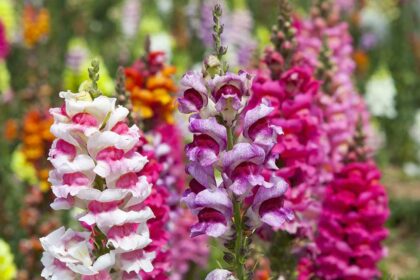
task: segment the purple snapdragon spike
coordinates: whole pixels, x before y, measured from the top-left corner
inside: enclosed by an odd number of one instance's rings
[[[245,110],[250,95],[251,77],[248,73],[241,71],[237,74],[227,71],[228,67],[223,58],[227,48],[221,45],[221,34],[224,26],[220,25],[221,9],[217,4],[212,14],[215,24],[214,28],[215,54],[206,59],[202,72],[187,72],[181,82],[181,91],[178,103],[180,112],[192,114],[189,119],[189,130],[193,135],[193,141],[186,146],[186,154],[190,162],[185,170],[191,177],[189,187],[184,194],[183,201],[198,218],[198,222],[190,229],[192,237],[204,234],[223,240],[226,248],[224,258],[228,270],[219,270],[241,280],[247,279],[250,269],[245,266],[250,239],[253,232],[264,224],[279,229],[285,223],[293,219],[293,213],[283,206],[283,195],[287,189],[287,184],[282,178],[272,175],[277,168],[272,162],[273,157],[271,151],[276,143],[278,134],[282,134],[282,129],[270,121],[269,117],[273,110],[270,101],[265,99],[255,105],[252,110]],[[214,272],[209,279],[218,279],[218,273]],[[263,172],[270,169],[274,172]]]

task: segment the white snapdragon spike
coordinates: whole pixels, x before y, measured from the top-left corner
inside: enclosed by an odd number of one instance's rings
[[[386,68],[382,68],[377,71],[369,80],[366,86],[366,102],[370,111],[374,116],[387,118],[394,119],[397,115],[395,100],[397,92],[393,78],[389,72]]]
[[[136,125],[129,127],[126,122],[129,111],[121,106],[116,107],[116,99],[103,96],[92,98],[88,92],[83,91],[79,93],[63,92],[59,95],[66,103],[60,108],[54,108],[49,111],[55,118],[51,130],[56,137],[49,154],[49,159],[54,168],[50,173],[49,180],[56,198],[51,205],[55,210],[62,209],[81,208],[81,213],[78,217],[79,222],[88,231],[78,232],[61,228],[40,240],[45,251],[42,260],[45,267],[41,275],[47,279],[91,279],[98,277],[102,279],[111,279],[110,271],[118,275],[122,275],[122,279],[136,278],[141,271],[150,272],[153,268],[151,263],[155,255],[142,251],[151,241],[147,221],[154,217],[152,210],[141,203],[150,195],[152,185],[140,173],[149,160],[137,151],[141,132]]]

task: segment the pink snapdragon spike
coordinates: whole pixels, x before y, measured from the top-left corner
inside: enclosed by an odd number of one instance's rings
[[[283,132],[280,126],[272,122],[269,116],[274,109],[269,100],[259,100],[251,110],[246,110],[249,99],[252,77],[247,73],[242,71],[238,73],[226,72],[227,66],[223,59],[226,49],[220,45],[221,28],[220,23],[221,9],[217,4],[214,10],[216,56],[211,56],[205,61],[203,73],[195,72],[187,72],[181,81],[181,92],[178,101],[180,112],[193,114],[189,116],[189,130],[193,135],[193,141],[186,146],[186,154],[189,161],[186,170],[190,177],[189,187],[184,194],[183,200],[199,221],[191,227],[191,237],[205,235],[223,240],[225,244],[225,260],[228,259],[230,272],[226,270],[217,271],[209,275],[207,279],[216,279],[226,272],[242,280],[249,268],[244,265],[249,244],[249,239],[253,231],[265,225],[278,229],[294,218],[293,213],[283,205],[283,196],[287,189],[287,183],[274,173],[279,169],[271,163],[273,159],[272,149],[276,144],[277,136]],[[274,171],[268,176],[263,176],[262,173],[265,169]]]
[[[327,1],[312,7],[312,17],[306,20],[295,21],[297,45],[303,59],[306,64],[318,69],[319,76],[322,76],[323,82],[318,100],[324,116],[323,128],[326,133],[323,142],[327,145],[329,162],[324,163],[324,181],[327,182],[332,179],[331,174],[340,170],[343,157],[346,154],[350,140],[355,131],[358,116],[362,117],[364,127],[368,133],[368,137],[373,137],[369,121],[369,114],[364,101],[356,89],[351,79],[356,65],[352,58],[352,40],[347,22],[339,22],[339,2]]]
[[[179,208],[176,212],[172,212],[171,225],[171,234],[169,242],[170,252],[169,261],[172,267],[170,279],[175,280],[182,280],[188,272],[190,268],[190,263],[194,263],[203,268],[206,267],[208,260],[209,248],[207,244],[207,238],[205,235],[197,236],[193,238],[190,237],[190,227],[197,222],[196,217],[187,209],[183,208]]]
[[[51,205],[55,210],[77,208],[82,209],[78,219],[85,231],[77,232],[61,228],[40,240],[45,251],[42,260],[45,267],[41,275],[48,279],[56,279],[66,276],[85,279],[141,279],[140,273],[150,273],[153,269],[152,262],[156,254],[146,250],[152,241],[147,222],[156,216],[145,202],[152,191],[153,182],[148,181],[147,176],[141,174],[148,162],[148,157],[139,153],[137,147],[140,142],[140,129],[136,126],[127,126],[128,109],[115,105],[116,99],[100,95],[94,79],[91,84],[83,84],[79,93],[61,92],[60,97],[64,99],[65,104],[60,108],[54,108],[49,111],[54,117],[54,123],[50,129],[57,138],[52,145],[49,158],[54,168],[50,173],[50,181],[56,198]],[[99,67],[96,63],[92,63],[91,73],[97,73]]]

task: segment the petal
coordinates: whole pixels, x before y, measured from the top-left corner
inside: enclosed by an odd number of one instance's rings
[[[217,122],[216,118],[212,117],[206,119],[202,119],[197,116],[198,115],[194,115],[190,117],[189,130],[193,133],[198,133],[205,134],[209,136],[215,140],[218,144],[221,150],[225,149],[227,141],[226,127],[225,127]]]
[[[222,161],[223,169],[226,173],[230,174],[237,166],[244,162],[249,162],[253,163],[257,165],[262,165],[265,160],[265,153],[263,149],[256,145],[247,143],[237,143],[233,148],[233,149],[223,154],[222,155]]]

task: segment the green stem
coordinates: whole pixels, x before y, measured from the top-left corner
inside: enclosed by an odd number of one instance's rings
[[[242,204],[241,202],[234,199],[234,221],[236,232],[236,236],[234,252],[235,256],[235,267],[236,277],[240,280],[244,280],[245,278],[244,263],[244,255],[243,257],[244,249],[244,233],[242,217],[241,209]]]
[[[226,127],[227,131],[227,149],[229,150],[233,149],[234,144],[233,133],[233,128],[230,126],[228,126]]]
[[[233,253],[235,258],[234,265],[234,269],[236,276],[238,280],[245,280],[244,259],[243,253],[244,251],[244,231],[242,215],[241,208],[242,210],[242,203],[235,197],[233,197],[234,223],[236,233],[236,237],[234,249]],[[232,126],[226,126],[227,134],[227,150],[232,150],[234,145],[234,136],[233,130],[234,130]]]

